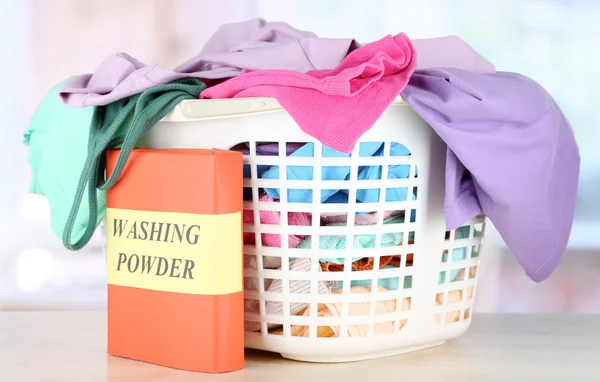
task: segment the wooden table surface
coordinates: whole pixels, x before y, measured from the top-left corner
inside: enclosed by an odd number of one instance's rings
[[[246,355],[246,368],[241,371],[218,375],[186,372],[106,355],[106,313],[102,311],[79,312],[0,312],[0,382],[56,381],[63,382],[125,381],[129,382],[180,381],[307,381],[313,380],[330,382],[433,381],[439,382],[456,381],[466,382],[473,381],[600,381],[600,316],[586,315],[539,315],[475,314],[472,326],[464,336],[439,347],[394,357],[344,364],[312,364],[286,360],[276,354],[247,350]]]

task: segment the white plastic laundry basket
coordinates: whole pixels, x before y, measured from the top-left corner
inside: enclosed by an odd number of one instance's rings
[[[456,231],[446,232],[444,214],[444,172],[446,147],[430,127],[399,98],[361,139],[350,157],[325,156],[322,144],[300,130],[295,122],[272,98],[183,101],[144,137],[144,145],[153,148],[214,148],[227,149],[246,142],[250,153],[243,158],[251,176],[243,183],[252,200],[244,201],[246,237],[257,243],[244,245],[244,265],[246,347],[281,353],[286,358],[319,362],[335,362],[367,359],[412,351],[438,345],[465,332],[470,324],[480,247],[483,239],[485,218],[480,215]],[[341,190],[348,195],[348,203],[322,203],[320,195],[329,190]],[[286,153],[286,146],[313,143],[312,156],[299,157]],[[349,170],[349,178],[340,180],[321,179],[323,172],[334,167]],[[361,156],[361,144],[382,143],[383,156]],[[300,190],[313,197],[301,202],[287,201],[291,190]],[[261,179],[256,174],[269,167],[278,169],[279,179]],[[409,169],[408,177],[388,179],[394,165]],[[356,203],[357,195],[367,191],[379,197],[371,203]],[[279,201],[260,199],[264,189],[277,190],[281,196]],[[279,151],[263,156],[257,148],[267,143],[276,143]],[[405,189],[406,200],[387,201],[386,194]],[[298,165],[309,171],[309,178],[298,180],[291,176]],[[357,174],[368,166],[381,176],[364,180]],[[411,155],[394,156],[390,148],[397,143],[408,149]],[[281,220],[278,224],[262,222],[263,213]],[[294,225],[298,214],[308,219],[308,225]],[[333,214],[341,223],[325,226]],[[291,242],[303,241],[302,248],[288,248]],[[372,225],[361,224],[366,217],[375,219]],[[387,216],[395,216],[393,224],[388,224]],[[267,238],[280,244],[267,246]],[[386,244],[391,236],[399,243]]]

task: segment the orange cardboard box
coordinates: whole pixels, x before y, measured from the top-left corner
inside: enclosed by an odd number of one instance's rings
[[[118,182],[107,194],[106,224],[108,283],[108,354],[191,371],[218,373],[242,369],[244,362],[244,334],[242,242],[243,165],[242,154],[230,151],[189,149],[165,150],[136,149],[132,153]],[[106,153],[108,176],[115,166],[119,150],[112,150]]]

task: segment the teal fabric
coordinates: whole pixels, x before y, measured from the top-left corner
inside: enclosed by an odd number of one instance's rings
[[[340,235],[325,235],[319,237],[319,249],[336,249],[341,250],[346,249],[346,236]],[[367,234],[363,235],[355,235],[353,239],[353,249],[360,249],[375,248],[376,238],[376,234]],[[381,247],[398,246],[402,241],[403,233],[384,233],[382,236]],[[404,215],[400,215],[384,221],[384,225],[393,224],[400,224],[404,222]],[[343,264],[345,258],[321,258],[320,262]],[[311,248],[312,242],[311,237],[309,237],[299,244],[297,248],[307,249]],[[333,223],[327,225],[329,226],[345,226],[346,222],[341,223]],[[353,262],[361,258],[360,256],[352,259]]]
[[[28,161],[31,171],[30,192],[36,194],[45,196],[49,204],[51,215],[51,228],[54,234],[61,238],[68,218],[77,185],[87,154],[87,145],[89,134],[89,128],[92,118],[93,108],[72,108],[61,103],[58,96],[62,82],[51,88],[35,111],[31,119],[27,130],[24,135],[24,143],[29,146]],[[81,237],[90,218],[87,210],[83,209],[77,213],[74,224],[73,235],[76,239]],[[97,191],[94,196],[98,205],[105,206],[105,192]],[[97,223],[101,221],[105,210],[100,206]],[[88,204],[88,193],[83,195],[83,203]]]
[[[453,249],[452,254],[452,261],[460,261],[466,259],[467,253],[465,247]],[[463,226],[456,229],[456,239],[465,239],[469,237],[470,229],[473,227],[467,226]],[[450,270],[450,282],[454,281],[461,269]],[[439,284],[443,284],[445,280],[445,272],[441,272],[439,279]],[[444,254],[441,261],[446,262],[449,254]]]
[[[59,101],[58,92],[62,83],[55,85],[47,94],[36,110],[24,135],[24,143],[30,147],[28,159],[32,174],[30,192],[45,196],[50,206],[52,231],[62,239],[66,249],[78,250],[88,243],[98,225],[104,217],[106,209],[106,192],[117,180],[130,152],[136,144],[139,137],[146,132],[178,103],[185,99],[198,98],[205,85],[197,79],[184,79],[149,89],[138,95],[123,99],[107,106],[91,108],[74,108],[66,106]],[[104,152],[106,148],[122,148],[114,173],[108,181],[104,182]],[[79,208],[84,204],[89,208]]]
[[[99,190],[105,191],[109,189],[117,182],[131,152],[136,145],[139,138],[149,130],[177,104],[186,99],[197,99],[206,86],[197,79],[187,78],[151,88],[138,95],[128,97],[108,105],[95,107],[91,123],[89,128],[88,153],[77,187],[69,215],[66,222],[62,237],[64,246],[71,250],[78,250],[87,244],[91,238],[97,225],[93,218],[99,216],[104,206],[99,206],[96,199],[92,197]],[[77,217],[86,190],[88,194],[88,207],[90,219],[81,237],[74,240],[72,235]],[[109,179],[105,180],[105,149],[121,147],[117,161]]]
[[[382,278],[378,280],[378,285],[388,290],[397,290],[399,286],[399,276],[392,276],[394,277]],[[355,280],[351,281],[351,287],[358,286],[370,286],[373,280],[367,279],[365,280]],[[412,275],[411,275],[404,277],[403,289],[408,289],[412,288]],[[381,269],[399,269],[396,267],[390,266],[386,266]],[[340,282],[339,288],[343,288],[343,282]]]
[[[384,278],[378,279],[378,285],[388,290],[397,290],[399,286],[400,277],[396,276]],[[458,261],[465,260],[467,255],[464,247],[454,249],[452,253],[452,261]],[[464,239],[469,237],[469,232],[471,228],[468,226],[464,226],[456,229],[456,239]],[[355,280],[351,281],[351,287],[358,286],[369,286],[373,283],[371,279],[364,280]],[[403,289],[408,289],[412,288],[412,275],[404,276]],[[455,269],[450,271],[450,282],[455,281],[461,269]],[[339,259],[321,259],[320,262],[328,262],[332,263],[343,264],[343,258]],[[446,275],[446,270],[439,273],[438,284],[444,284]],[[396,267],[390,266],[386,266],[381,269],[399,269]],[[444,262],[446,262],[448,257],[445,253],[442,257]],[[338,282],[338,288],[343,288],[343,282]],[[358,258],[352,260],[354,261],[358,260]],[[342,262],[337,262],[333,260],[341,261]]]

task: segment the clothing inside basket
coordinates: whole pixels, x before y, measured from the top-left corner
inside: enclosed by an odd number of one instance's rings
[[[321,181],[348,181],[351,176],[351,166],[321,166]],[[305,181],[314,181],[314,166],[286,166],[285,174],[286,180]],[[303,143],[288,143],[285,148],[286,156],[314,158],[315,146],[313,142]],[[321,190],[320,197],[320,203],[349,203],[349,190],[330,188]],[[359,148],[359,157],[382,157],[387,146],[382,142],[361,142]],[[357,180],[381,180],[383,176],[383,166],[379,165],[358,167]],[[287,189],[287,200],[291,203],[313,203],[313,192],[308,189]],[[356,190],[356,203],[379,203],[381,190],[377,188]],[[406,164],[390,165],[387,170],[387,180],[406,179],[410,176],[410,165]],[[407,201],[409,191],[407,187],[393,187],[385,190],[385,202]],[[256,170],[258,179],[281,179],[280,166],[258,165]],[[279,154],[279,143],[256,143],[256,156],[272,156]],[[389,156],[395,157],[412,155],[404,145],[393,141],[389,146]],[[349,157],[353,154],[345,154],[323,145],[321,156],[325,158]],[[250,151],[248,142],[235,145],[231,149],[249,155]],[[272,199],[281,199],[280,190],[276,188],[265,188],[264,190]],[[251,179],[251,166],[246,165],[244,169],[244,177]],[[252,200],[251,190],[245,190],[244,200]],[[416,200],[416,188],[412,193],[412,200]],[[415,168],[415,178],[417,173]]]
[[[371,304],[375,304],[374,315],[396,315],[385,322],[378,322],[373,325],[373,335],[390,334],[397,330],[402,330],[409,320],[402,315],[411,310],[411,297],[405,297],[361,302],[352,302],[348,304],[348,316],[370,316]],[[448,305],[459,304],[463,299],[463,295],[467,301],[473,300],[473,287],[463,290],[455,290],[448,292],[446,298],[442,292],[436,296],[435,305],[442,307]],[[322,317],[343,317],[343,308],[341,302],[328,302],[317,304],[316,322]],[[319,325],[315,323],[316,338],[341,337],[341,324],[335,324]],[[346,336],[351,337],[365,337],[369,335],[369,324],[364,324],[346,325]],[[435,314],[434,319],[439,323],[452,324],[461,320],[461,310]],[[290,303],[290,312],[291,316],[311,316],[309,303]],[[302,337],[310,337],[310,325],[291,325],[290,330],[291,336]],[[282,315],[282,302],[268,302],[266,304],[266,314]],[[358,285],[350,287],[349,294],[370,294],[372,290],[371,285]],[[343,293],[342,288],[333,288],[323,282],[319,282],[319,291],[324,290],[333,295],[339,295]],[[280,335],[284,334],[283,324],[267,324],[269,334]],[[257,322],[245,321],[245,331],[261,331],[260,324]],[[246,305],[247,313],[258,313],[258,305],[255,303],[254,310],[252,305]],[[378,285],[376,293],[385,293],[390,291],[384,287]],[[469,318],[470,312],[468,308],[464,313],[464,319]],[[304,290],[306,290],[309,281],[305,281]],[[281,292],[279,283],[275,289]],[[470,272],[470,277],[474,277],[474,273]],[[302,259],[302,263],[306,263],[306,259]],[[464,277],[464,270],[462,275],[458,277]],[[296,293],[290,289],[290,293]],[[270,287],[269,292],[273,291]]]
[[[379,249],[414,244],[414,236],[411,231],[405,244],[403,223],[414,223],[416,219],[416,210],[412,209],[408,215],[405,211],[375,211],[355,215],[354,226],[367,226],[381,223],[391,231],[395,228],[398,232],[381,233]],[[352,272],[373,271],[377,259],[379,269],[383,271],[390,270],[408,269],[413,266],[414,254],[405,254],[358,257],[353,257],[350,265]],[[329,272],[335,280],[335,273],[344,271],[346,257],[326,258],[318,258],[318,268],[313,269],[311,259],[306,257],[290,257],[288,263],[290,272]],[[288,212],[287,225],[292,234],[296,226],[311,226],[314,218],[319,219],[319,227],[333,227],[346,226],[348,214],[328,214],[316,217],[306,212]],[[244,210],[244,223],[254,231],[257,226],[281,225],[281,216],[275,205],[272,210],[258,210],[260,224],[255,224],[255,210]],[[413,280],[412,274],[406,275],[395,275],[377,278],[377,293],[411,289]],[[245,245],[282,248],[282,239],[280,234],[260,233],[260,245],[256,233],[245,229],[244,238]],[[257,256],[245,255],[244,268],[249,269],[270,269],[282,271],[282,258],[274,256],[262,256],[262,263],[259,268]],[[319,235],[318,245],[320,250],[338,249],[342,255],[347,247],[347,235]],[[377,249],[377,234],[366,233],[354,235],[351,246],[355,249]],[[312,248],[313,242],[311,235],[289,234],[287,247],[308,251]],[[345,282],[341,281],[318,281],[318,295],[342,294]],[[362,278],[354,272],[350,285],[350,293],[365,293],[371,290],[373,278]],[[452,282],[465,279],[465,271],[462,267],[439,273],[438,283]],[[310,280],[289,280],[289,292],[293,294],[310,294],[311,284]],[[330,303],[318,305],[317,317],[335,317],[340,315],[340,303]],[[455,262],[465,260],[467,256],[467,247],[453,248],[451,257],[446,250],[442,255],[442,262]],[[310,316],[309,304],[304,302],[289,302],[289,314],[295,316]],[[264,292],[279,294],[283,293],[283,283],[288,281],[279,279],[264,279]],[[284,304],[280,301],[271,301],[267,299],[265,303],[265,314],[283,316]],[[375,310],[376,314],[383,314],[395,311],[396,299],[390,302],[378,301]],[[329,327],[319,327],[317,333],[318,337],[335,337],[340,335],[340,328],[334,325]],[[375,325],[374,334],[393,333],[395,326],[394,321],[387,323],[379,323]],[[249,292],[261,290],[257,277],[245,277],[244,289]],[[256,300],[246,299],[245,313],[260,315],[260,303]],[[369,312],[369,303],[351,304],[350,315],[359,315]],[[368,334],[367,325],[356,325],[353,329],[348,327],[348,336],[364,336]],[[454,236],[455,240],[470,238],[470,226],[465,226],[456,230]],[[296,336],[308,336],[310,331],[308,327],[296,326],[291,327],[291,335]],[[262,190],[258,200],[265,204],[280,203],[278,199],[271,198],[266,191]],[[245,331],[261,331],[261,323],[248,320],[245,323]],[[270,334],[283,334],[282,325],[271,323],[266,326]],[[455,291],[448,294],[447,303],[461,302],[462,292]],[[445,323],[457,322],[461,312],[445,316]],[[401,310],[410,310],[410,299],[402,299]],[[444,299],[438,298],[435,303],[442,306]],[[400,331],[407,321],[403,319],[398,328]],[[441,320],[441,316],[435,319]]]

